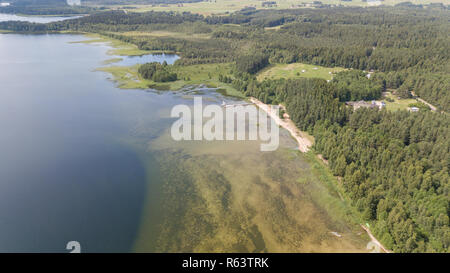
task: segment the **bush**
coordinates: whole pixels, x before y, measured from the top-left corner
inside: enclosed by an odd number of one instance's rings
[[[429,106],[421,102],[415,102],[417,103],[412,103],[407,106],[412,107],[416,107],[423,111],[427,111],[430,110]]]
[[[157,62],[152,62],[154,63],[147,63],[140,66],[138,70],[139,74],[145,79],[154,80],[152,81],[159,82],[165,82],[176,81],[177,79],[177,74],[172,72],[171,71],[171,66],[170,66],[165,63],[161,64]]]

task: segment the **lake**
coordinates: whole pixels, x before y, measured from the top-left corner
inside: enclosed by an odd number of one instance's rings
[[[161,53],[163,54],[149,54],[138,56],[117,56],[117,58],[122,60],[113,63],[113,65],[124,66],[129,66],[137,64],[142,64],[146,63],[155,62],[163,63],[164,61],[168,64],[174,64],[176,60],[180,58],[178,55],[174,54],[167,54]]]
[[[81,16],[70,16],[66,17],[52,16],[23,16],[12,14],[8,14],[0,13],[0,22],[7,21],[21,21],[35,23],[47,23],[61,21],[71,19],[79,18]]]
[[[219,104],[223,101],[241,103],[237,99],[224,97],[213,89],[198,87],[187,88],[182,91],[130,90],[118,89],[105,72],[94,71],[112,56],[107,55],[108,47],[73,42],[86,39],[78,35],[34,35],[0,34],[0,252],[68,252],[65,245],[70,241],[79,241],[82,252],[309,252],[364,251],[368,239],[358,234],[358,225],[348,219],[348,207],[322,179],[320,168],[314,159],[295,150],[295,143],[285,130],[281,130],[281,148],[274,152],[260,152],[258,141],[174,141],[170,136],[170,128],[175,120],[169,116],[172,107],[179,104],[192,105],[194,95],[202,95],[206,104]]]

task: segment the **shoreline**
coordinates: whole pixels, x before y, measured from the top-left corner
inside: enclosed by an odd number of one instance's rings
[[[250,101],[256,105],[261,109],[267,113],[275,122],[278,125],[290,132],[291,135],[297,142],[299,150],[304,153],[308,152],[313,144],[310,140],[305,137],[303,132],[298,129],[294,123],[290,118],[286,118],[282,119],[274,112],[270,106],[264,103],[253,97],[250,97]]]
[[[360,226],[366,231],[370,238],[373,243],[375,244],[386,253],[391,253],[391,251],[387,250],[374,236],[371,232],[370,229],[362,224]]]
[[[297,141],[299,150],[304,153],[308,152],[313,143],[308,139],[304,136],[302,136],[304,133],[296,127],[296,126],[290,118],[286,118],[282,119],[272,110],[271,105],[266,104],[253,97],[250,97],[250,101],[268,114],[275,122],[278,125],[289,131],[292,137]],[[362,224],[360,224],[361,228],[366,232],[371,240],[371,242],[378,246],[382,250],[386,253],[392,253],[380,243],[371,232],[369,228],[366,227]],[[328,161],[324,159],[321,155],[317,155],[318,158],[322,160],[325,165],[328,165]]]

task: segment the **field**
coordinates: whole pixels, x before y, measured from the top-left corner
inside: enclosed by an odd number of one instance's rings
[[[180,39],[192,40],[205,39],[209,39],[210,35],[209,34],[197,33],[183,33],[181,32],[163,31],[139,32],[137,31],[128,31],[130,32],[125,32],[120,34],[127,36],[140,36],[161,37],[168,37]]]
[[[138,49],[138,47],[132,44],[123,42],[119,40],[113,39],[103,36],[95,34],[86,34],[85,36],[89,38],[88,40],[73,42],[74,43],[96,44],[103,43],[113,48],[107,52],[109,55],[128,56],[138,56],[152,53],[153,52]]]
[[[383,100],[386,104],[386,109],[391,111],[402,110],[408,110],[409,106],[409,104],[413,103],[417,103],[417,100],[415,99],[398,99],[398,97],[394,95],[390,92],[386,92],[386,93],[385,97],[394,100],[393,102],[390,102],[385,99]]]
[[[125,8],[125,10],[138,12],[153,11],[162,11],[191,12],[206,15],[231,13],[242,9],[246,7],[254,7],[258,9],[286,9],[303,7],[302,3],[310,3],[313,1],[303,0],[305,1],[287,0],[276,0],[277,5],[273,7],[262,7],[262,0],[245,0],[241,1],[235,0],[210,0],[212,1],[207,1],[195,3],[150,5],[116,5],[111,8]],[[358,0],[347,2],[336,0],[320,0],[324,4],[351,6],[359,6],[366,7],[379,5],[377,3],[372,4]],[[416,4],[441,3],[445,0],[409,0],[409,2]],[[393,5],[406,1],[400,0],[386,0],[379,3],[386,5]]]
[[[226,75],[230,74],[232,67],[232,63],[207,64],[184,66],[173,66],[173,72],[177,73],[179,80],[173,82],[159,83],[141,78],[138,72],[139,65],[129,66],[107,66],[121,60],[118,56],[103,62],[104,67],[98,68],[97,70],[112,74],[112,80],[117,83],[119,88],[126,89],[145,89],[150,88],[162,90],[178,90],[189,85],[198,85],[203,84],[209,87],[221,89],[219,91],[229,96],[244,97],[242,93],[234,88],[229,84],[223,83],[219,81],[219,74]],[[137,46],[107,37],[95,34],[87,34],[88,40],[78,41],[73,43],[98,44],[105,44],[113,48],[107,52],[109,55],[120,56],[135,56],[161,52],[147,51],[138,49]],[[154,31],[156,32],[126,32],[125,35],[137,35],[168,36],[173,37],[187,34],[172,32]],[[200,34],[199,38],[208,38]]]
[[[260,81],[270,78],[274,79],[285,78],[298,78],[302,77],[311,78],[321,78],[327,80],[331,80],[334,73],[336,73],[344,70],[344,68],[337,67],[333,68],[321,67],[321,66],[305,64],[301,63],[293,63],[291,64],[280,64],[272,65],[258,73],[257,78]]]
[[[100,68],[97,70],[110,73],[112,76],[112,80],[116,82],[119,88],[126,89],[145,89],[150,88],[164,90],[178,90],[186,86],[203,84],[209,87],[218,88],[226,95],[238,97],[243,97],[243,94],[228,84],[223,83],[218,80],[220,74],[227,75],[232,68],[232,64],[228,63],[229,64],[207,64],[184,66],[173,66],[173,72],[177,73],[179,80],[173,82],[161,83],[154,82],[150,80],[142,79],[138,72],[139,65],[129,67],[123,66],[111,66]]]

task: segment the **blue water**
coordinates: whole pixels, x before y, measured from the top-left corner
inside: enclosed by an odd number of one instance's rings
[[[7,21],[21,21],[35,23],[47,23],[61,21],[71,19],[79,18],[80,16],[63,17],[53,16],[21,16],[13,14],[6,14],[0,13],[0,22]]]
[[[164,54],[151,54],[139,56],[122,56],[118,57],[123,59],[122,60],[118,62],[114,63],[114,65],[125,66],[129,66],[137,64],[141,64],[153,62],[157,62],[162,63],[165,61],[169,64],[174,64],[176,60],[180,58],[178,55],[174,54],[166,54],[162,53]]]
[[[106,53],[109,48],[69,42],[81,41],[82,35],[30,35],[0,34],[0,248],[0,252],[67,252],[65,248],[68,241],[79,241],[83,252],[102,252],[131,251],[141,219],[141,212],[148,190],[159,183],[157,168],[153,168],[152,153],[143,153],[146,141],[157,136],[172,123],[172,119],[161,119],[159,113],[168,113],[171,106],[183,100],[168,93],[162,93],[118,90],[104,72],[93,72],[101,62],[111,58]]]

